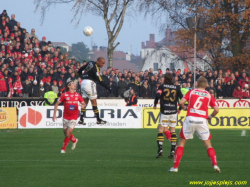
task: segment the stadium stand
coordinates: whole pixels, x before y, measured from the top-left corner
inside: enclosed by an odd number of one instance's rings
[[[21,27],[21,23],[15,20],[15,16],[13,13],[10,18],[6,10],[0,14],[0,97],[42,97],[50,86],[57,92],[59,97],[65,90],[66,79],[71,78],[77,85],[77,91],[80,92],[80,85],[81,81],[76,73],[83,64],[75,60],[68,57],[68,53],[62,54],[59,47],[55,48],[51,46],[51,41],[47,41],[44,35],[40,41],[35,33],[35,29],[32,27],[30,34],[26,29]],[[226,72],[208,69],[207,71],[198,70],[194,73],[186,69],[182,72],[173,68],[172,72],[174,76],[175,84],[187,89],[192,89],[194,84],[193,79],[195,75],[196,79],[202,76],[206,77],[209,83],[207,90],[217,98],[228,98],[232,97],[241,99],[244,98],[250,98],[249,81],[250,77],[245,70],[232,72],[228,69]],[[102,71],[102,77],[105,82],[110,85],[112,92],[110,93],[105,89],[98,85],[98,97],[122,97],[124,92],[131,87],[136,89],[140,97],[149,98],[154,98],[157,88],[162,82],[161,78],[167,72],[171,72],[168,68],[164,73],[161,69],[155,74],[152,68],[145,71],[135,72],[131,69],[124,69],[122,73],[118,69],[112,68],[108,68]]]

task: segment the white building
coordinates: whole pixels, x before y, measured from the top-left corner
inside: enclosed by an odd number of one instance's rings
[[[142,42],[141,51],[141,58],[145,61],[143,66],[142,71],[148,70],[149,68],[153,68],[154,72],[158,72],[158,69],[161,69],[164,74],[167,67],[170,71],[180,69],[183,73],[184,69],[188,69],[193,71],[194,58],[194,52],[192,48],[186,51],[181,51],[179,47],[175,44],[174,40],[173,40],[175,36],[171,29],[167,28],[165,36],[161,41],[155,42],[154,34],[150,34],[150,41]],[[204,71],[210,68],[210,64],[212,61],[208,54],[197,50],[196,67],[199,69]]]
[[[158,69],[161,69],[165,74],[165,70],[168,68],[169,68],[171,72],[174,69],[181,69],[182,73],[184,70],[185,69],[189,69],[189,65],[184,61],[182,60],[174,53],[168,48],[165,46],[163,46],[158,49],[156,49],[152,50],[149,54],[144,57],[144,65],[142,69],[142,71],[148,70],[149,68],[153,68],[154,73],[155,72],[158,72]]]
[[[67,51],[67,52],[71,51],[71,46],[68,44],[64,42],[52,42],[52,46],[57,47],[57,46],[65,48]]]

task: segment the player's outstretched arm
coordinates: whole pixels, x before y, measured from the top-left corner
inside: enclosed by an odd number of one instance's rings
[[[61,102],[57,101],[57,102],[54,107],[54,112],[52,120],[54,123],[57,117],[56,116],[56,112],[58,108],[58,107]]]
[[[158,102],[158,100],[159,100],[161,95],[159,95],[161,94],[157,92],[156,97],[155,95],[154,106],[153,108],[156,109],[157,107],[156,106]]]
[[[82,75],[83,73],[82,72],[86,67],[88,65],[85,65],[83,66],[79,69],[77,73],[79,74],[77,75]]]
[[[212,114],[209,115],[208,118],[211,119],[217,115],[219,111],[219,110],[218,106],[214,106],[213,109],[214,109],[212,113]]]
[[[86,108],[86,103],[84,102],[79,103],[81,104],[81,108],[83,109]]]
[[[181,108],[181,109],[186,110],[188,108],[183,104],[187,101],[186,100],[185,98],[182,98],[179,104],[180,104]]]

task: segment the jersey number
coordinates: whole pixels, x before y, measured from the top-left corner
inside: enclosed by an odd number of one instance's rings
[[[176,100],[176,90],[171,90],[170,92],[170,89],[164,89],[164,92],[167,92],[163,98],[165,100],[169,100],[173,102]],[[169,94],[172,93],[171,95]]]
[[[204,97],[198,97],[193,107],[196,109],[200,109],[200,108],[202,105],[202,101],[200,101],[204,99]]]

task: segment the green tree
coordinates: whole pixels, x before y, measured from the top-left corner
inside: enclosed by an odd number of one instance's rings
[[[90,51],[83,42],[77,42],[79,43],[72,44],[72,49],[69,53],[69,57],[71,58],[75,58],[77,60],[75,61],[83,62],[84,60],[88,61],[89,59],[89,53]]]

